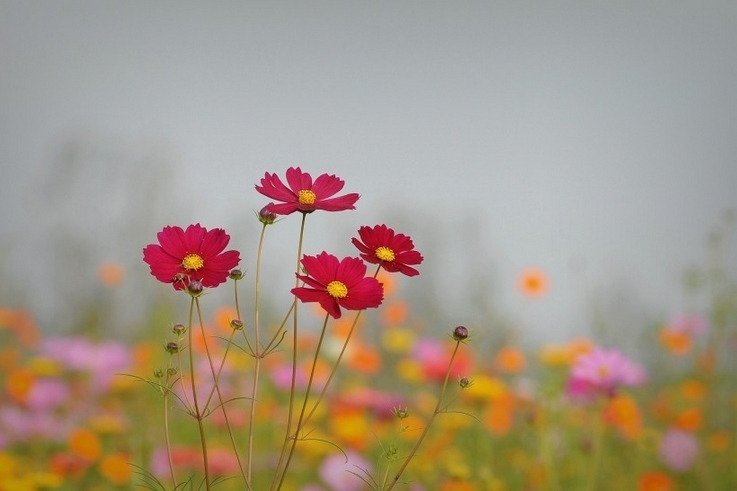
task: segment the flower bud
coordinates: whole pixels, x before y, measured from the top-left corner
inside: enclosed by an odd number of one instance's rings
[[[234,269],[230,271],[229,275],[230,279],[235,280],[240,280],[244,277],[244,273],[240,270],[238,269]]]
[[[158,368],[154,370],[153,374],[155,378],[162,378],[164,375],[164,370],[159,368]]]
[[[234,330],[239,330],[243,329],[244,325],[244,323],[240,320],[236,319],[232,319],[230,322],[230,327]]]
[[[168,376],[173,376],[177,374],[178,373],[178,369],[174,367],[169,367],[166,372]]]
[[[188,293],[193,296],[198,296],[203,292],[204,288],[203,284],[198,280],[193,280],[188,283],[187,289]]]
[[[464,326],[457,326],[454,330],[452,336],[454,340],[459,341],[463,341],[468,338],[468,329]]]
[[[408,417],[409,413],[407,408],[398,407],[394,407],[393,409],[392,407],[392,411],[396,417],[400,419],[404,419]]]
[[[165,345],[165,349],[168,353],[173,354],[178,352],[179,350],[179,345],[175,342],[170,342]]]
[[[459,378],[458,383],[461,389],[465,389],[473,385],[473,381],[468,379],[467,377],[463,377]]]
[[[179,336],[183,335],[186,331],[186,327],[182,324],[178,323],[179,324],[175,324],[172,328],[172,332],[176,335]]]
[[[275,203],[271,202],[266,206],[261,209],[257,214],[258,219],[261,223],[265,225],[269,225],[274,223],[277,217],[277,215],[267,209],[269,205],[273,205]]]

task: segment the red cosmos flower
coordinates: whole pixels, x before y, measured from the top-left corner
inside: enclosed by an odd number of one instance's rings
[[[302,265],[309,276],[297,275],[308,287],[300,287],[294,288],[290,291],[303,302],[317,302],[335,319],[340,318],[341,314],[340,307],[350,310],[360,310],[377,307],[383,302],[383,288],[380,282],[372,277],[366,277],[366,264],[358,258],[346,257],[339,262],[336,256],[323,252],[316,256],[304,256],[301,261]]]
[[[312,177],[307,173],[303,173],[299,167],[295,168],[290,167],[286,172],[286,179],[289,187],[285,186],[276,174],[271,174],[267,172],[261,180],[261,185],[254,186],[258,192],[281,203],[271,203],[264,208],[268,211],[282,215],[287,215],[297,211],[304,213],[310,213],[316,210],[335,211],[352,210],[359,196],[356,192],[336,197],[332,197],[344,187],[344,181],[334,175],[323,174],[317,177],[313,184]]]
[[[361,252],[360,256],[369,263],[378,264],[388,272],[400,272],[408,276],[419,275],[418,271],[409,265],[419,265],[424,258],[418,251],[414,250],[414,245],[410,237],[403,234],[395,234],[394,230],[382,224],[373,227],[363,226],[358,231],[361,240],[352,237],[352,242]]]
[[[156,235],[160,244],[150,244],[143,249],[143,259],[150,266],[151,274],[163,283],[172,283],[176,290],[182,290],[193,280],[198,280],[206,287],[214,287],[227,280],[230,270],[238,265],[240,258],[239,252],[235,250],[223,252],[231,237],[222,229],[217,228],[209,231],[198,224],[187,226],[186,231],[177,226],[168,226]]]

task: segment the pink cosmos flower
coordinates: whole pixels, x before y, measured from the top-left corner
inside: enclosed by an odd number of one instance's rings
[[[231,270],[237,266],[240,260],[239,252],[234,250],[224,251],[231,237],[222,229],[216,228],[209,231],[198,224],[192,224],[185,230],[177,226],[168,226],[156,235],[160,244],[150,244],[143,249],[143,259],[150,266],[151,274],[161,282],[173,284],[175,289],[182,290],[193,280],[198,280],[206,287],[215,287],[226,281]]]
[[[301,262],[308,276],[296,275],[308,286],[294,288],[290,291],[303,302],[318,302],[328,314],[337,319],[341,316],[341,307],[350,310],[360,310],[377,307],[383,302],[383,288],[380,282],[372,277],[366,277],[366,264],[358,258],[347,257],[339,261],[336,256],[323,252],[316,256],[304,256]]]
[[[704,317],[697,314],[687,313],[675,316],[671,318],[667,326],[675,331],[690,334],[696,336],[704,335],[708,329],[708,322]]]
[[[303,173],[299,167],[295,168],[290,167],[286,172],[287,187],[276,174],[265,173],[260,185],[254,186],[258,192],[281,203],[271,203],[265,206],[264,210],[281,215],[288,215],[296,211],[304,213],[310,213],[316,210],[335,211],[351,210],[355,209],[355,203],[359,198],[358,193],[350,193],[342,196],[332,197],[344,187],[344,181],[334,175],[322,174],[313,181],[309,173]]]
[[[345,454],[333,454],[326,457],[319,469],[319,474],[324,483],[328,485],[331,491],[359,491],[365,487],[365,483],[359,476],[366,477],[368,472],[371,472],[373,465],[356,452],[348,449]]]
[[[373,227],[363,226],[358,231],[361,240],[352,237],[352,243],[359,249],[361,257],[366,261],[373,264],[378,264],[388,272],[400,272],[408,276],[419,275],[418,271],[409,265],[419,265],[423,260],[422,255],[414,249],[414,245],[410,237],[403,234],[395,234],[394,230],[382,224]]]
[[[590,352],[577,357],[571,369],[568,389],[569,395],[576,397],[588,397],[600,393],[611,395],[621,386],[636,386],[644,383],[646,376],[644,369],[640,366],[615,349],[607,350],[600,348],[595,348]]]
[[[696,436],[692,433],[676,429],[669,429],[663,434],[659,449],[659,453],[662,461],[672,469],[676,471],[688,471],[692,466],[699,453],[699,444]]]

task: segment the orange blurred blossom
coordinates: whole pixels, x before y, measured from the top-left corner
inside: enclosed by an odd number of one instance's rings
[[[518,286],[521,293],[528,298],[539,298],[546,294],[549,288],[549,282],[547,274],[542,270],[538,268],[525,268],[520,274],[518,278]]]

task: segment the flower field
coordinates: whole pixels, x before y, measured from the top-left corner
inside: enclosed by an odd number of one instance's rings
[[[327,491],[396,490],[425,491],[479,490],[500,491],[627,490],[646,491],[737,490],[737,285],[719,269],[706,270],[695,287],[708,291],[710,306],[702,311],[674,312],[653,326],[642,326],[642,349],[634,352],[584,336],[532,348],[504,339],[481,342],[488,331],[482,324],[438,326],[414,307],[405,294],[422,275],[421,245],[387,225],[363,226],[347,241],[356,247],[355,257],[339,258],[325,251],[302,251],[304,224],[312,213],[354,210],[358,193],[341,195],[343,180],[327,174],[315,177],[291,167],[284,181],[268,172],[255,190],[273,201],[256,214],[263,230],[254,259],[237,250],[224,230],[195,225],[165,227],[143,247],[143,259],[168,295],[188,301],[183,312],[166,303],[150,310],[145,327],[124,340],[105,331],[103,326],[82,326],[75,334],[45,335],[30,311],[0,304],[0,491],[174,489]],[[287,312],[273,312],[261,306],[261,257],[270,227],[294,226],[302,219],[293,289],[278,294],[294,299]],[[542,270],[529,270],[520,277],[519,290],[532,301],[545,294],[548,280]],[[115,264],[101,268],[100,287],[114,290],[126,276]],[[230,304],[213,303],[207,293],[212,289],[233,291]],[[254,298],[245,298],[238,291],[244,281],[256,285]]]

